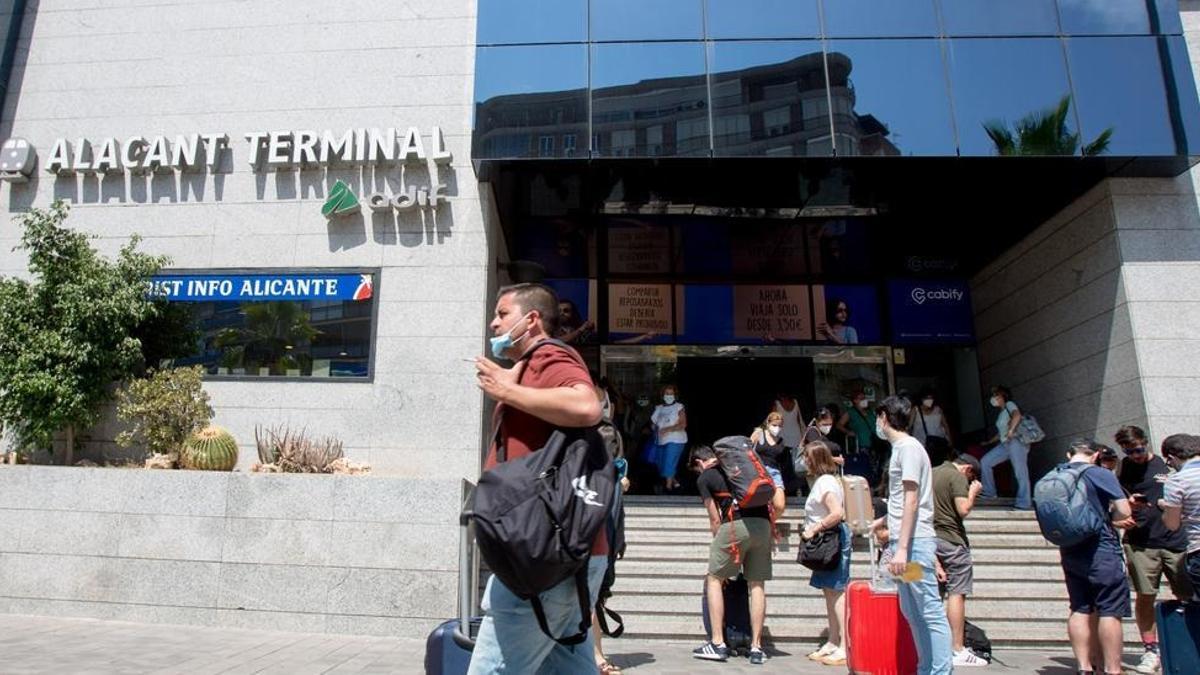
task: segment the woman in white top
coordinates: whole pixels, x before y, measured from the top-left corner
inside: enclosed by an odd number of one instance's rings
[[[1016,435],[1022,416],[1019,406],[1011,399],[1011,393],[1005,386],[994,386],[992,390],[991,405],[999,410],[996,422],[996,433],[988,442],[997,444],[984,455],[981,461],[983,491],[982,496],[989,498],[998,497],[993,474],[994,467],[1005,461],[1010,461],[1017,484],[1014,508],[1021,510],[1032,510],[1031,488],[1028,465],[1029,446],[1023,443]]]
[[[656,407],[651,416],[655,445],[652,452],[651,461],[657,466],[660,477],[665,481],[666,491],[674,490],[679,484],[676,478],[678,464],[688,440],[686,429],[687,425],[687,418],[684,406],[677,398],[678,392],[675,386],[667,385],[662,390],[662,403]]]
[[[804,458],[812,488],[805,504],[805,526],[801,536],[806,540],[823,531],[838,530],[840,541],[840,561],[838,567],[827,571],[813,571],[810,586],[822,590],[825,598],[828,622],[828,641],[817,650],[809,654],[808,658],[826,665],[842,665],[846,664],[845,637],[845,592],[850,576],[851,533],[844,521],[843,490],[838,466],[827,443],[815,441],[804,446]]]
[[[784,444],[790,448],[797,448],[801,447],[804,424],[798,401],[789,394],[781,392],[777,394],[773,410],[781,416],[780,436]]]
[[[920,398],[920,404],[917,408],[917,412],[908,423],[908,433],[918,440],[928,450],[930,437],[940,438],[949,446],[953,446],[954,442],[950,440],[950,425],[946,423],[946,413],[942,412],[942,406],[937,405],[937,397],[932,389],[925,389]]]

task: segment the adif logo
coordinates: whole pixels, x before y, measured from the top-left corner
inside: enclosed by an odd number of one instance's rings
[[[599,493],[588,488],[586,475],[582,475],[572,480],[572,485],[575,495],[583,500],[586,505],[603,507],[605,505],[595,500]]]
[[[23,138],[9,138],[0,147],[0,180],[12,182],[26,182],[33,171],[36,155],[32,146]]]
[[[338,179],[333,186],[322,208],[322,214],[329,218],[359,211],[359,203],[358,198],[350,188],[342,181]]]
[[[955,288],[932,288],[916,287],[911,292],[911,299],[918,305],[923,305],[927,300],[934,301],[944,301],[957,302],[963,300],[963,291]]]

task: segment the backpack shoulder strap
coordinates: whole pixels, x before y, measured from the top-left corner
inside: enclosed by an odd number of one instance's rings
[[[554,346],[563,350],[586,371],[587,367],[581,356],[572,348],[564,342],[556,338],[548,338],[533,345],[531,349],[521,356],[518,361],[530,361],[535,352],[546,346]],[[504,408],[501,407],[496,424],[493,440],[496,447],[497,462],[504,463],[507,459],[506,446],[503,442],[503,416]],[[526,370],[522,369],[518,377],[516,384],[520,385]]]

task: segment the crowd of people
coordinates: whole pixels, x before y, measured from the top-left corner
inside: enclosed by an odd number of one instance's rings
[[[686,466],[697,474],[696,485],[709,519],[712,536],[705,587],[711,631],[693,656],[716,661],[729,658],[723,623],[724,584],[739,573],[747,580],[751,629],[749,662],[765,662],[762,635],[767,614],[766,583],[772,579],[776,519],[786,508],[786,471],[802,478],[804,502],[802,541],[834,531],[839,546],[836,565],[813,573],[809,585],[822,591],[827,611],[828,639],[807,657],[834,667],[848,662],[846,591],[850,578],[851,541],[842,475],[862,475],[878,486],[885,505],[869,532],[884,548],[879,563],[896,579],[900,610],[910,627],[922,675],[988,663],[965,644],[966,601],[973,589],[972,553],[964,521],[981,497],[996,496],[995,466],[1010,461],[1016,481],[1016,509],[1033,508],[1033,492],[1028,467],[1030,422],[1005,387],[994,387],[990,403],[997,409],[996,432],[983,458],[953,451],[955,439],[934,392],[923,392],[917,402],[895,395],[874,403],[864,392],[854,392],[846,412],[826,405],[805,424],[797,399],[782,394],[749,436],[776,490],[769,504],[743,510],[730,506],[732,492],[713,448],[689,442],[686,411],[675,386],[665,386],[650,418],[653,436],[645,451],[665,489],[677,487],[679,461],[690,444]],[[1177,598],[1190,600],[1200,584],[1200,436],[1176,435],[1163,439],[1159,458],[1142,429],[1126,425],[1114,437],[1123,454],[1087,439],[1071,443],[1065,466],[1087,464],[1082,473],[1092,505],[1111,525],[1098,536],[1060,551],[1071,611],[1068,630],[1081,673],[1121,673],[1122,621],[1131,614],[1130,587],[1135,591],[1134,615],[1145,650],[1136,672],[1157,673],[1159,661],[1154,605],[1164,574]],[[509,368],[483,357],[476,361],[478,386],[497,403],[495,439],[485,466],[496,466],[500,447],[509,461],[539,449],[557,427],[587,427],[615,414],[609,390],[596,384],[571,348],[531,349],[556,334],[559,303],[550,288],[525,283],[499,292],[493,322],[492,357],[516,362]],[[481,602],[485,613],[474,647],[470,672],[617,672],[590,635],[580,645],[564,646],[545,633],[562,633],[580,619],[571,578],[541,594],[544,615],[492,577]],[[596,536],[586,574],[593,607],[610,559],[610,534],[603,530]]]

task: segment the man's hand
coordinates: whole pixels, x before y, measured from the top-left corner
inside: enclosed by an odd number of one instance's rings
[[[981,494],[983,487],[982,483],[978,480],[973,480],[970,484],[968,493],[968,497],[973,500],[977,498],[979,494]]]
[[[805,541],[813,538],[817,533],[814,527],[811,526],[804,529],[801,534],[801,539]]]
[[[1136,527],[1136,523],[1132,516],[1121,520],[1113,521],[1114,526],[1119,529],[1131,529]]]
[[[946,583],[948,580],[948,576],[946,572],[939,559],[935,557],[935,568],[936,576],[937,580],[941,583]]]
[[[525,361],[518,361],[512,368],[505,368],[484,357],[477,357],[475,363],[477,370],[478,385],[489,397],[498,402],[508,402],[510,393],[516,386],[525,365]]]
[[[906,569],[908,561],[907,556],[907,551],[897,548],[894,555],[888,565],[889,572],[894,576],[902,576]]]
[[[1144,495],[1139,493],[1130,494],[1129,500],[1132,510],[1136,512],[1150,506]]]

